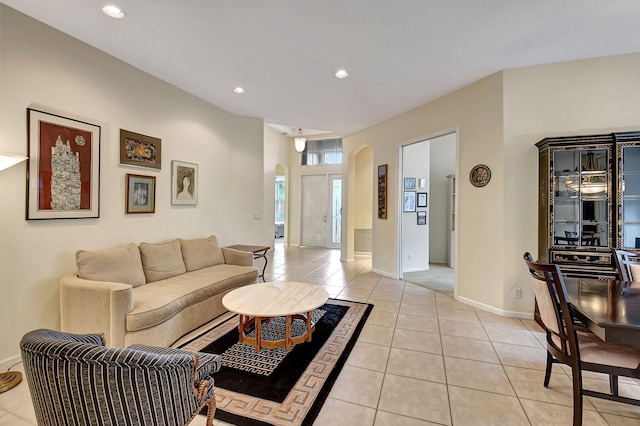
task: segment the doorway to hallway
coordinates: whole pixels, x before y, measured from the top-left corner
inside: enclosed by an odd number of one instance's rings
[[[419,284],[432,286],[434,290],[452,292],[454,288],[453,270],[447,265],[453,265],[452,253],[456,252],[454,235],[455,223],[454,207],[457,200],[452,201],[451,186],[451,178],[456,172],[456,152],[457,138],[455,132],[402,146],[400,154],[400,181],[399,244],[398,270],[402,279]],[[423,201],[408,205],[404,201],[414,199]],[[419,219],[426,216],[426,220]]]

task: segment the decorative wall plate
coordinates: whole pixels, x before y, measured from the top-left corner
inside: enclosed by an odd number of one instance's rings
[[[489,182],[491,178],[491,172],[488,166],[480,164],[473,167],[469,175],[469,179],[472,185],[476,187],[482,187],[486,186]]]

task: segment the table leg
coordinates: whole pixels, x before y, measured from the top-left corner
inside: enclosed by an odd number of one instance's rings
[[[285,318],[285,347],[287,353],[291,350],[291,335],[292,316],[288,314]]]
[[[306,313],[306,321],[307,333],[307,337],[306,341],[309,342],[312,340],[311,327],[311,311]]]
[[[264,277],[268,261],[267,257],[266,255],[269,249],[270,248],[268,248],[261,252],[255,253],[254,254],[254,260],[259,258],[263,258],[264,259],[264,263],[263,267],[262,272],[258,277],[263,279],[263,282],[265,282],[265,278]]]
[[[262,320],[261,318],[256,316],[255,319],[255,331],[256,343],[255,348],[256,352],[260,352],[261,350],[261,326]]]

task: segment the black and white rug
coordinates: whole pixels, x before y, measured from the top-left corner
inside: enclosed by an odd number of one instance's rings
[[[359,335],[374,305],[334,299],[330,299],[327,303],[314,312],[317,322],[311,341],[295,345],[288,354],[283,348],[275,350],[263,349],[257,354],[254,347],[238,343],[238,318],[235,316],[180,347],[190,350],[221,354],[223,358],[223,368],[214,376],[215,380],[217,406],[215,418],[233,424],[245,426],[262,425],[279,425],[286,426],[311,425],[318,414]],[[278,327],[284,327],[284,319],[273,318],[268,324],[263,324],[263,331],[275,339],[280,339]],[[294,333],[304,333],[304,321],[293,321]]]
[[[253,346],[239,342],[224,351],[221,355],[223,366],[266,376],[270,376],[278,366],[286,357],[287,353],[285,348],[272,349],[262,348],[258,353]],[[285,339],[285,317],[276,317],[265,323],[261,326],[262,341],[280,341]],[[294,337],[300,336],[306,333],[306,322],[300,319],[292,320],[291,329],[291,336]],[[315,309],[311,315],[311,322],[316,325],[326,312],[324,309]],[[255,337],[255,329],[253,326],[245,333],[249,337]]]

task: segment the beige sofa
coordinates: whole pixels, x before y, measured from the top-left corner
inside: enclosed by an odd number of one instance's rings
[[[226,312],[221,302],[222,297],[231,290],[257,281],[258,271],[253,265],[253,253],[219,247],[215,235],[207,238],[187,240],[179,239],[159,244],[140,243],[99,251],[79,250],[76,254],[78,272],[73,275],[64,276],[60,282],[61,324],[62,331],[74,333],[105,333],[108,346],[123,347],[138,343],[159,346],[168,346],[185,334]]]

